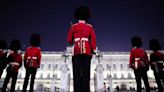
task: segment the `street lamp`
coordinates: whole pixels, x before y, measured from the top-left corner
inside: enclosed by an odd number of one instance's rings
[[[96,55],[97,60],[98,58],[98,62],[99,64],[103,56],[101,52],[99,50]]]
[[[69,58],[69,54],[68,56],[67,51],[66,51],[62,54],[62,58],[64,58],[64,62],[66,62],[67,58]]]
[[[67,54],[67,51],[66,51],[62,54],[62,58],[64,58],[64,62],[61,62],[60,72],[61,70],[60,75],[60,92],[68,92],[70,87],[70,76],[69,69],[67,63],[67,57],[68,59],[70,55]]]
[[[95,86],[96,88],[95,87],[96,92],[103,92],[104,90],[104,74],[103,70],[104,72],[104,67],[103,66],[100,62],[103,56],[99,51],[96,56],[97,60],[98,58],[98,63],[97,63],[95,71],[96,71],[95,82]]]

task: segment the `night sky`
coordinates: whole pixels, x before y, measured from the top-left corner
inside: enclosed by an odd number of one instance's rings
[[[75,22],[73,15],[75,8],[80,5],[88,5],[91,10],[92,17],[89,22],[92,24],[96,32],[97,38],[97,45],[100,51],[128,51],[131,49],[131,45],[130,41],[131,37],[136,36],[141,36],[143,40],[143,48],[148,49],[148,43],[150,39],[155,38],[159,39],[164,49],[164,5],[162,0],[10,0],[12,1],[6,0],[0,0],[0,39],[4,40],[8,42],[13,39],[16,38],[20,39],[22,43],[22,49],[25,49],[25,47],[29,46],[29,38],[31,34],[36,33],[40,34],[43,39],[41,46],[42,50],[51,51],[64,51],[67,45],[70,45],[66,41],[68,29],[70,26],[70,22]]]

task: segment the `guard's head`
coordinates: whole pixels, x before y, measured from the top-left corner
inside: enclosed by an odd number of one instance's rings
[[[13,51],[17,51],[21,49],[21,44],[20,40],[16,39],[13,39],[10,43],[9,49]]]
[[[160,42],[156,39],[151,39],[149,42],[149,46],[150,50],[157,51],[157,50],[161,50]]]
[[[140,37],[136,36],[131,39],[131,43],[133,47],[137,47],[138,48],[142,46],[142,41]]]
[[[0,49],[7,49],[7,43],[5,41],[1,40],[0,41]]]
[[[75,19],[78,20],[83,20],[88,21],[91,15],[90,14],[90,9],[86,6],[81,6],[77,8],[76,7],[74,14]]]
[[[33,34],[30,38],[30,42],[31,46],[36,47],[38,47],[40,45],[41,41],[41,36],[38,34]]]

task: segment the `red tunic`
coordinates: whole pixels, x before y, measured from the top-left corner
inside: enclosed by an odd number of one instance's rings
[[[129,66],[132,68],[136,69],[140,69],[141,68],[149,65],[148,57],[147,54],[144,49],[140,48],[133,48],[130,53],[130,57]]]
[[[18,72],[18,71],[22,64],[22,57],[21,53],[16,52],[12,51],[11,51],[8,56],[7,58],[8,60],[9,65],[13,66],[12,67],[12,69],[14,72]]]
[[[41,49],[38,47],[29,47],[28,49],[27,47],[24,57],[25,67],[31,67],[35,68],[40,67],[41,57]]]
[[[0,49],[0,57],[6,57],[7,53],[7,51],[5,50]]]
[[[68,32],[68,35],[67,40],[69,43],[74,45],[73,50],[74,48],[73,53],[74,55],[83,54],[92,55],[93,51],[97,50],[96,49],[96,37],[95,32],[92,26],[92,25],[84,23],[86,22],[84,21],[80,21],[77,23],[72,25]]]
[[[150,60],[151,68],[154,70],[158,70],[155,68],[164,69],[164,54],[159,51],[156,51],[151,54],[150,55]],[[159,66],[155,66],[156,62],[158,65]]]
[[[4,65],[5,63],[6,65],[6,62],[7,50],[4,50],[0,49],[0,64]]]

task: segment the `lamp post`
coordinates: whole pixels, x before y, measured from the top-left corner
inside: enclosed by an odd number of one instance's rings
[[[101,52],[99,50],[96,55],[97,60],[98,58],[98,62],[99,64],[103,56]]]
[[[64,62],[66,62],[67,58],[69,58],[69,54],[68,56],[67,51],[66,51],[62,54],[62,58],[64,58]]]
[[[68,56],[67,51],[66,51],[62,54],[62,58],[64,58],[64,62],[61,63],[60,72],[61,70],[60,77],[60,92],[68,92],[70,87],[70,76],[69,69],[67,63],[67,58],[69,58],[69,54]]]
[[[104,75],[103,77],[104,73],[103,70],[104,72],[104,67],[103,66],[100,62],[103,56],[99,51],[96,56],[97,60],[98,58],[98,63],[97,63],[95,71],[96,71],[95,81],[95,85],[96,89],[95,87],[96,92],[103,92],[104,90]]]

